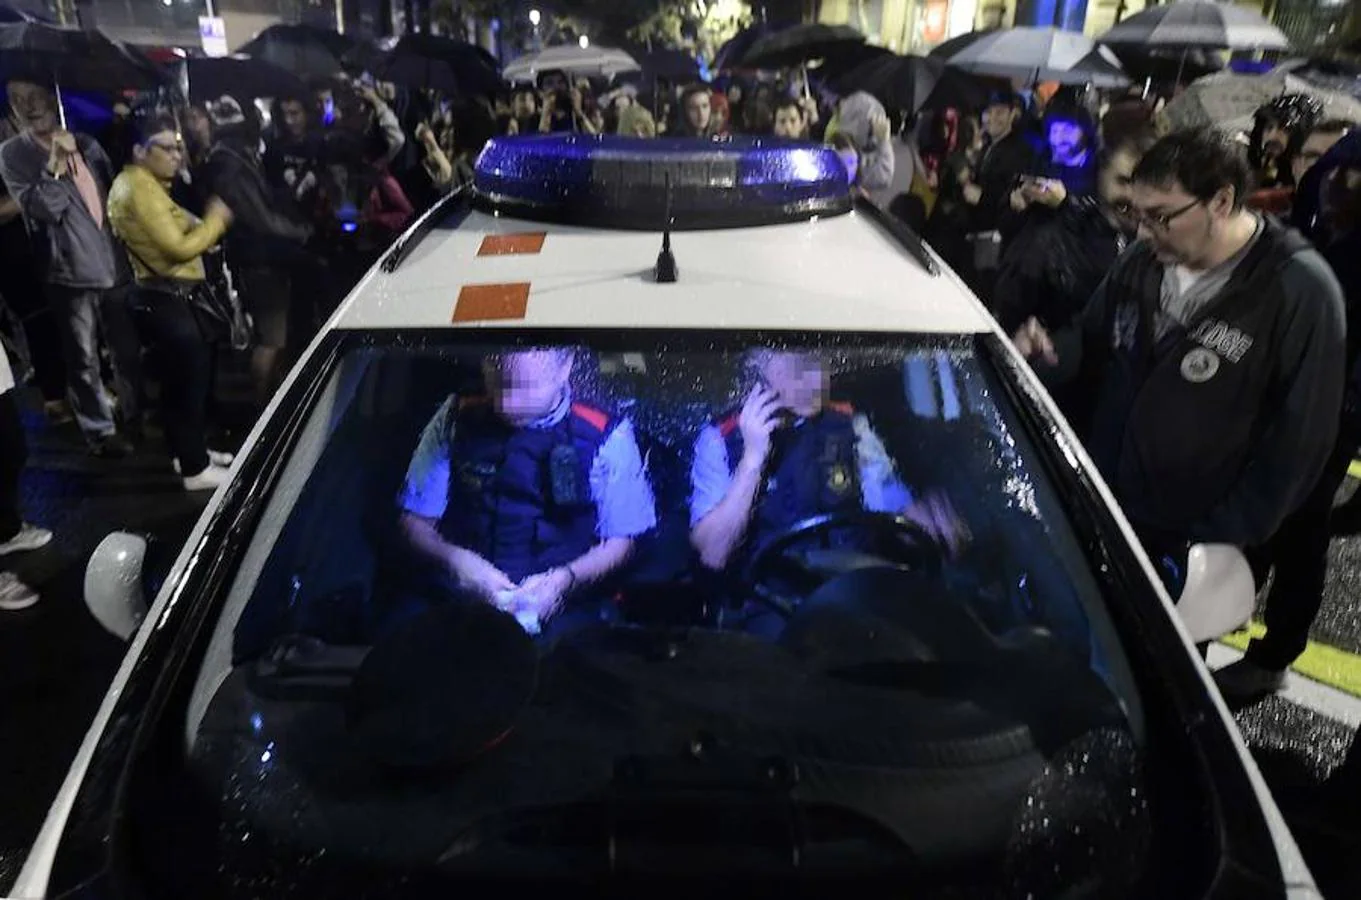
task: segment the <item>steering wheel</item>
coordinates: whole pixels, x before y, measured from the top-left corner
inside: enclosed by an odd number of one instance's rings
[[[893,546],[893,560],[913,569],[939,569],[945,559],[937,542],[922,526],[901,516],[861,510],[817,515],[797,522],[771,538],[755,551],[741,575],[742,582],[751,598],[788,618],[796,610],[795,600],[780,594],[768,584],[778,564],[791,564],[786,554],[792,545],[812,537],[829,535],[832,531],[842,528],[860,528],[874,531],[897,540],[883,542],[885,546]]]

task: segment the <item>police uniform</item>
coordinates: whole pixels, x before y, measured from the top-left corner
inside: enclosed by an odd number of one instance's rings
[[[488,398],[449,398],[427,424],[410,465],[399,502],[404,511],[438,521],[440,534],[449,542],[482,555],[514,581],[572,562],[605,538],[636,538],[656,526],[655,504],[630,423],[587,404],[574,402],[566,395],[556,409],[541,420],[524,427],[514,427],[497,414]]]
[[[911,504],[911,494],[897,475],[880,438],[871,429],[866,418],[847,404],[835,403],[809,419],[798,420],[773,432],[771,450],[740,557],[748,555],[751,550],[798,522],[815,515],[868,511],[900,513]],[[691,526],[703,519],[725,496],[745,449],[739,424],[740,409],[718,417],[702,431],[696,443],[692,476]]]

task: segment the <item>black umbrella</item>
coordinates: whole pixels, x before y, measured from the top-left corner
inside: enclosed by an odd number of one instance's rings
[[[166,85],[166,79],[154,65],[137,51],[116,42],[99,32],[54,26],[41,23],[26,22],[0,26],[0,68],[7,76],[22,75],[51,81],[56,89],[62,123],[65,128],[65,114],[60,95],[62,88],[106,93],[126,89],[153,89]]]
[[[884,47],[864,43],[845,46],[825,57],[814,74],[827,81],[834,81],[856,69],[871,62],[893,56],[892,51]]]
[[[979,109],[985,104],[993,88],[989,80],[948,67],[943,60],[929,57],[892,55],[870,61],[837,80],[834,85],[836,92],[844,96],[857,91],[866,91],[881,101],[887,109],[914,114],[924,108],[944,108]]]
[[[728,71],[741,68],[740,62],[745,55],[760,39],[777,31],[776,27],[762,21],[744,29],[723,44],[716,53],[711,68],[715,71]]]
[[[17,72],[50,78],[60,87],[87,91],[108,92],[123,89],[151,89],[166,83],[154,65],[137,51],[119,44],[99,32],[68,28],[34,22],[0,25],[0,66],[7,72]]]
[[[865,36],[855,29],[844,25],[829,25],[817,23],[793,26],[767,35],[758,40],[739,61],[740,67],[774,69],[800,66],[812,60],[830,57],[865,42]]]
[[[354,41],[340,34],[309,26],[280,24],[268,27],[239,49],[241,54],[268,62],[292,72],[300,78],[329,78],[342,73],[341,58],[354,49]]]
[[[985,29],[965,33],[950,39],[938,45],[929,51],[928,56],[933,58],[948,59],[977,41],[1002,29]]]
[[[403,36],[394,47],[368,68],[376,79],[416,89],[436,90],[452,95],[495,95],[504,85],[499,69],[489,54],[477,46],[434,35],[417,33]]]
[[[264,60],[247,57],[194,57],[186,60],[189,101],[197,103],[216,99],[226,94],[241,100],[277,97],[301,97],[306,95],[306,88],[302,81],[290,72]]]

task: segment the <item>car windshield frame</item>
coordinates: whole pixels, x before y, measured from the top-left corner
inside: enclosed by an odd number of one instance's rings
[[[334,331],[323,337],[281,395],[273,415],[262,422],[234,480],[199,533],[184,571],[178,572],[166,603],[137,640],[142,654],[130,664],[127,683],[114,704],[112,719],[122,727],[104,731],[94,752],[99,777],[85,779],[58,851],[53,884],[74,884],[95,872],[116,873],[130,848],[118,838],[134,766],[160,735],[183,737],[189,697],[243,558],[297,443],[344,357],[355,348],[468,340],[505,345],[584,344],[599,350],[611,340],[631,348],[646,340],[643,329],[619,329],[610,337],[565,329],[484,329],[469,332],[434,329],[382,332]],[[941,336],[974,344],[976,356],[1007,399],[1012,415],[1006,423],[1024,433],[1034,454],[1029,460],[1052,482],[1059,507],[1080,543],[1141,696],[1159,695],[1173,704],[1169,711],[1190,723],[1202,745],[1194,754],[1210,782],[1223,778],[1248,793],[1225,799],[1222,791],[1211,791],[1220,813],[1211,824],[1220,834],[1231,825],[1247,860],[1275,858],[1266,826],[1244,773],[1236,772],[1227,760],[1237,756],[1231,739],[1203,695],[1193,690],[1199,679],[1178,634],[1162,614],[1158,591],[1148,582],[1149,567],[1127,545],[1117,519],[1107,507],[1091,474],[1020,364],[993,335]],[[827,335],[770,331],[721,334],[725,343],[750,346],[769,339],[823,345]],[[892,343],[894,333],[838,334],[840,340]],[[1206,754],[1220,761],[1207,766]]]

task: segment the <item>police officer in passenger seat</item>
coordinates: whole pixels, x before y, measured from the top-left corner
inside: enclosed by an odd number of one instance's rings
[[[906,515],[942,542],[950,553],[957,552],[966,534],[946,499],[929,495],[915,501],[867,418],[846,404],[828,402],[828,378],[824,362],[813,353],[759,349],[748,352],[745,364],[757,382],[740,409],[724,414],[700,431],[692,465],[691,540],[705,568],[721,571],[799,521],[819,514],[852,513],[862,510]]]
[[[656,526],[655,504],[631,424],[573,399],[569,383],[575,354],[570,348],[516,350],[485,362],[488,397],[449,397],[426,425],[409,467],[400,498],[403,531],[411,546],[451,581],[456,595],[491,603],[515,614],[531,633],[550,622],[553,631],[609,617],[609,605],[590,589],[627,562],[635,539]]]

